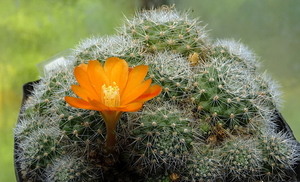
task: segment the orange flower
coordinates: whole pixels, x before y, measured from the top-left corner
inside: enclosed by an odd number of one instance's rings
[[[159,85],[150,86],[153,81],[150,79],[143,81],[148,71],[148,66],[144,65],[140,65],[133,68],[129,68],[127,63],[125,60],[115,57],[111,57],[106,60],[103,67],[99,61],[95,60],[89,61],[88,64],[81,64],[74,69],[75,77],[79,84],[80,85],[72,85],[72,90],[79,98],[66,96],[65,100],[70,106],[83,109],[96,110],[100,112],[106,124],[107,136],[106,143],[107,147],[114,147],[116,140],[116,129],[117,123],[123,112],[134,112],[140,110],[144,102],[145,102],[159,95],[162,89]]]

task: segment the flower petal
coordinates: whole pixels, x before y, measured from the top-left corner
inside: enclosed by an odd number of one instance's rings
[[[88,101],[92,106],[96,107],[98,111],[110,110],[109,107],[108,107],[101,102],[100,101],[88,99]]]
[[[87,73],[85,69],[84,71],[84,68],[80,67],[76,67],[74,70],[74,72],[76,79],[81,87],[85,90],[86,90],[91,94],[95,96],[97,95],[97,94],[92,86]]]
[[[71,87],[74,93],[79,97],[86,101],[88,101],[88,98],[94,98],[95,96],[91,94],[86,90],[85,90],[81,87],[78,85],[72,85]],[[96,96],[97,98],[97,95]]]
[[[142,95],[149,87],[151,85],[152,79],[149,79],[145,81],[140,84],[125,95],[122,95],[121,98],[121,105],[126,105]]]
[[[131,103],[127,105],[125,106],[127,107],[123,107],[118,109],[119,111],[128,112],[135,112],[139,110],[140,110],[143,105],[143,103],[141,102],[134,102],[136,103]]]
[[[104,65],[104,69],[110,81],[110,85],[114,85],[113,84],[114,81],[119,88],[121,93],[123,92],[125,85],[126,87],[128,76],[128,65],[126,61],[122,59],[115,57],[111,57],[107,59]]]
[[[122,94],[121,92],[120,94],[122,98],[122,95],[128,95],[129,91],[130,92],[141,83],[144,79],[148,71],[148,66],[144,65],[139,65],[130,70],[128,77],[128,81],[126,86]]]
[[[110,83],[110,82],[107,75],[106,74],[101,64],[98,60],[92,60],[94,61],[89,61],[87,71],[89,79],[92,85],[92,86],[96,92],[98,94],[99,98],[103,98],[102,87],[104,84],[109,85]],[[95,97],[94,99],[96,99]],[[97,100],[99,100],[98,98]]]
[[[87,71],[87,64],[81,63],[83,64],[81,64],[76,67],[79,67],[85,71],[86,73]]]
[[[82,99],[77,98],[73,97],[66,96],[65,99],[66,102],[71,106],[77,108],[91,110],[98,110],[98,108],[93,106],[88,102]]]
[[[142,95],[133,101],[131,102],[145,102],[155,97],[161,93],[162,89],[162,87],[158,85],[154,85],[150,87],[142,94]]]

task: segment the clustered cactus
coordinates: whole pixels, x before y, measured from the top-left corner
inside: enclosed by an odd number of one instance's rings
[[[20,165],[20,172],[24,181],[146,181],[151,182],[196,181],[287,181],[296,179],[293,168],[299,158],[299,148],[290,133],[277,132],[277,125],[273,122],[275,109],[280,105],[279,94],[276,84],[265,74],[258,73],[259,63],[256,57],[247,47],[233,40],[211,40],[200,21],[189,18],[188,13],[181,13],[170,7],[140,11],[120,27],[117,35],[102,37],[93,37],[82,41],[68,57],[66,63],[45,72],[40,81],[34,85],[33,93],[23,106],[21,116],[15,130],[17,161]],[[114,155],[105,152],[106,130],[104,120],[99,112],[71,107],[64,100],[64,96],[75,96],[70,86],[77,84],[73,73],[74,67],[92,60],[97,60],[102,63],[109,57],[118,57],[127,61],[131,67],[143,64],[150,66],[146,77],[163,88],[160,95],[145,103],[142,109],[136,112],[124,112],[117,125],[117,140]]]

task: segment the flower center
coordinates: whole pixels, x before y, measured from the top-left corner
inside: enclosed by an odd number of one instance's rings
[[[103,94],[104,92],[103,102],[106,106],[111,107],[115,107],[120,106],[120,100],[119,87],[115,84],[117,83],[113,82],[113,86],[108,86],[108,88],[105,84],[102,86]]]

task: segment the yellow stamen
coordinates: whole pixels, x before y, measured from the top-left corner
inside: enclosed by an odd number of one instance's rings
[[[103,98],[103,102],[106,106],[111,107],[115,107],[120,106],[120,100],[119,87],[115,84],[117,83],[113,82],[113,86],[108,86],[108,87],[104,84],[102,87],[103,92],[104,94]]]

